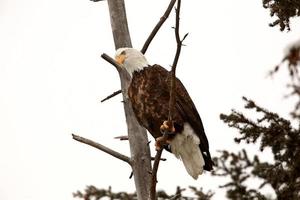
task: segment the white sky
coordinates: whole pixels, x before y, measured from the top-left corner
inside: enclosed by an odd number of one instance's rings
[[[131,170],[126,164],[92,148],[71,140],[71,132],[100,142],[129,156],[129,148],[127,142],[116,141],[113,137],[126,134],[126,126],[120,96],[101,105],[100,100],[120,88],[118,75],[114,68],[99,57],[104,52],[114,56],[114,48],[106,2],[93,3],[87,0],[76,1],[44,0],[0,0],[0,7],[0,150],[0,200],[62,200],[73,199],[72,192],[92,184],[96,186],[106,188],[111,185],[114,191],[134,191],[133,180],[128,180]],[[272,80],[266,77],[267,72],[282,59],[284,46],[298,38],[300,30],[299,20],[292,22],[292,31],[288,33],[267,26],[271,20],[268,11],[262,8],[261,1],[219,1],[183,1],[181,28],[182,34],[189,31],[180,59],[177,73],[192,97],[202,118],[210,143],[212,156],[217,155],[216,150],[233,148],[232,140],[235,132],[218,119],[220,112],[229,113],[231,108],[241,109],[243,104],[241,99],[243,95],[255,99],[258,103],[282,114],[288,116],[286,110],[292,108],[292,104],[284,99],[286,71]],[[165,0],[126,0],[129,24],[134,47],[140,49],[152,28],[156,24],[169,2]],[[191,185],[208,189],[216,189],[220,182],[206,174],[195,181],[187,174],[181,162],[167,152],[163,154],[169,160],[160,164],[158,187],[174,193],[177,185],[184,187]],[[151,63],[159,63],[167,68],[172,63],[175,50],[175,42],[173,30],[174,19],[173,14],[156,37],[146,55]],[[215,199],[222,197],[219,193]]]

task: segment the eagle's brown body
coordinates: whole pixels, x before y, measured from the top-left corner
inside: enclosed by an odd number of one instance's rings
[[[160,127],[164,121],[168,119],[170,91],[170,79],[169,72],[159,65],[147,66],[141,70],[133,72],[131,84],[128,89],[128,95],[131,102],[133,110],[139,123],[147,129],[153,136],[155,138],[162,136],[160,129]],[[202,153],[205,162],[204,169],[207,170],[211,170],[213,165],[209,151],[209,147],[200,116],[199,115],[194,104],[185,88],[180,80],[176,79],[176,100],[175,107],[173,111],[173,118],[175,130],[175,134],[181,134],[184,128],[184,124],[188,123],[200,140],[199,147]]]

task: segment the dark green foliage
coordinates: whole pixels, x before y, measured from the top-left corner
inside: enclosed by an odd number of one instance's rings
[[[246,150],[243,149],[237,153],[229,152],[225,150],[221,151],[221,156],[214,162],[218,164],[213,175],[229,177],[230,181],[221,187],[227,189],[227,198],[235,200],[252,200],[256,199],[267,200],[274,199],[259,192],[260,189],[267,185],[274,189],[275,199],[282,200],[296,200],[300,199],[300,128],[299,124],[300,116],[300,79],[298,69],[300,62],[300,45],[296,44],[290,48],[287,55],[283,58],[281,63],[277,66],[274,69],[270,74],[273,75],[278,72],[279,68],[287,61],[287,65],[291,83],[287,86],[292,89],[290,96],[296,96],[298,99],[294,110],[291,114],[298,125],[297,129],[291,126],[291,121],[283,118],[277,114],[257,105],[255,102],[244,97],[245,104],[245,108],[260,116],[254,119],[247,117],[242,113],[234,110],[229,115],[221,114],[220,118],[231,127],[238,129],[240,136],[235,138],[235,142],[239,143],[243,141],[247,143],[260,144],[260,150],[270,149],[273,157],[267,161],[260,161],[259,156],[264,152],[257,153],[250,160]],[[252,177],[259,178],[261,183],[258,187],[250,189],[247,183]]]
[[[243,98],[246,102],[245,108],[254,110],[259,113],[263,116],[255,120],[255,121],[251,119],[244,116],[245,115],[234,110],[233,109],[232,113],[229,115],[220,114],[220,118],[231,127],[237,128],[239,130],[241,137],[235,138],[235,141],[239,143],[244,140],[248,143],[255,143],[259,137],[261,140],[261,144],[260,149],[262,150],[267,147],[272,147],[275,156],[278,152],[277,147],[280,147],[279,152],[282,148],[283,143],[281,143],[287,136],[292,134],[296,131],[291,127],[291,123],[287,120],[278,116],[278,114],[269,111],[255,104],[253,100],[249,100],[243,96]],[[273,140],[276,138],[277,140]]]
[[[272,17],[275,16],[278,18],[273,22],[269,25],[273,27],[279,25],[282,32],[285,29],[290,30],[290,18],[297,16],[300,16],[300,1],[298,0],[263,0],[263,4],[264,8],[269,9],[270,9],[270,14]]]
[[[85,200],[94,200],[94,199],[98,200],[104,197],[108,197],[112,200],[133,200],[137,199],[136,193],[119,192],[117,193],[112,192],[111,187],[107,189],[99,189],[94,186],[87,186],[87,187],[84,191],[84,192],[77,191],[76,193],[73,193],[73,196]],[[198,189],[195,187],[190,187],[190,189],[195,195],[195,197],[187,197],[182,193],[186,190],[179,187],[177,187],[175,194],[171,195],[169,195],[164,191],[158,191],[157,194],[158,200],[206,200],[210,200],[211,198],[214,194],[213,192],[209,191],[205,193],[202,188]]]
[[[258,190],[248,189],[245,181],[252,177],[257,177],[261,179],[262,183],[257,189],[261,188],[267,185],[271,186],[274,190],[276,195],[276,199],[286,199],[293,200],[300,199],[300,130],[292,127],[291,122],[281,117],[277,114],[269,111],[259,106],[254,101],[243,98],[246,102],[245,108],[253,111],[262,115],[259,119],[253,120],[238,112],[233,110],[231,114],[227,115],[221,114],[220,118],[231,127],[238,128],[241,137],[234,138],[236,142],[246,141],[248,143],[255,143],[260,142],[260,150],[262,151],[267,148],[271,149],[273,157],[272,161],[261,162],[259,158],[260,152],[250,160],[245,149],[237,153],[231,153],[222,150],[220,158],[216,160],[217,168],[214,174],[220,176],[226,176],[230,177],[231,181],[222,187],[227,189],[227,197],[230,199],[271,199],[261,194]]]
[[[82,198],[80,199],[86,200],[90,200],[94,199],[98,200],[104,197],[108,197],[112,200],[114,199],[131,200],[137,199],[135,193],[131,194],[126,192],[116,192],[118,193],[112,192],[111,187],[110,187],[107,189],[99,189],[94,186],[87,186],[84,192],[78,191],[75,193],[73,193],[73,197]]]
[[[291,89],[290,93],[287,97],[296,97],[297,99],[296,104],[294,109],[291,113],[291,116],[296,119],[300,120],[300,82],[299,69],[298,69],[300,65],[300,46],[299,42],[290,47],[290,48],[288,52],[284,57],[279,65],[275,66],[275,67],[270,73],[272,76],[279,71],[279,69],[287,63],[287,67],[289,72],[290,78],[290,83],[288,84],[288,88]]]
[[[297,97],[297,101],[295,106],[294,111],[291,112],[292,117],[296,119],[300,120],[300,80],[299,71],[298,69],[300,65],[300,44],[296,44],[290,48],[289,52],[284,58],[282,62],[282,63],[286,61],[287,61],[288,65],[288,68],[291,79],[290,84],[288,84],[288,86],[291,90],[290,95],[288,96],[292,96]]]
[[[289,96],[296,96],[298,98],[295,105],[295,109],[291,112],[291,116],[296,119],[300,120],[300,85],[294,84],[294,83],[287,86],[292,90]]]
[[[253,167],[253,161],[249,160],[247,153],[244,149],[236,154],[234,153],[230,153],[226,150],[220,151],[221,155],[218,159],[215,159],[215,163],[217,164],[216,169],[213,173],[214,176],[220,176],[229,177],[230,181],[224,185],[220,186],[220,188],[226,188],[226,195],[229,199],[238,200],[252,200],[256,199],[265,200],[269,199],[263,195],[257,190],[248,188],[248,184],[245,182],[252,176],[249,172]],[[257,157],[254,158],[257,159]],[[260,186],[263,187],[263,185]]]
[[[291,47],[290,48],[287,54],[288,55],[285,55],[280,64],[276,66],[275,67],[270,73],[270,75],[275,75],[273,74],[277,73],[281,66],[283,66],[286,61],[287,63],[288,69],[290,76],[292,79],[293,80],[296,78],[300,79],[299,78],[298,69],[300,62],[300,44],[296,44]]]
[[[209,191],[205,193],[202,188],[198,189],[196,187],[190,186],[189,188],[192,190],[197,197],[198,198],[193,198],[196,200],[210,200],[214,194],[212,191]]]

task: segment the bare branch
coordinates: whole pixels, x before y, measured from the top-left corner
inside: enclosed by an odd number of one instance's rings
[[[177,48],[176,52],[171,71],[171,80],[170,95],[169,104],[168,123],[173,126],[173,111],[175,103],[175,92],[176,84],[175,86],[176,74],[176,69],[180,54],[183,40],[187,37],[188,34],[185,34],[185,35],[181,41],[179,33],[180,10],[181,4],[181,0],[177,0],[176,18],[175,29],[175,35],[177,44]],[[152,179],[150,191],[150,198],[151,200],[155,200],[156,198],[156,192],[157,176],[157,172],[161,156],[163,149],[160,149],[156,154],[152,172]],[[164,133],[163,137],[165,137],[166,133]]]
[[[128,140],[128,138],[129,140],[128,135],[124,136],[120,136],[114,137],[114,139],[118,139],[122,141],[123,140]]]
[[[98,149],[104,152],[129,164],[130,165],[131,165],[131,161],[130,158],[105,146],[91,140],[74,134],[72,134],[73,139],[77,141],[88,145]]]
[[[173,116],[172,115],[175,103],[175,92],[176,84],[175,86],[176,74],[176,69],[180,54],[181,50],[182,44],[184,40],[187,36],[189,34],[185,34],[185,35],[181,41],[179,32],[180,18],[180,14],[181,0],[178,0],[177,3],[176,13],[175,32],[175,36],[177,44],[177,48],[176,52],[172,66],[171,73],[171,88],[170,92],[169,109],[169,114],[168,119],[169,123],[172,123]]]
[[[113,36],[115,46],[115,50],[116,49],[123,47],[132,47],[131,39],[130,37],[127,19],[126,13],[125,4],[124,0],[107,0],[110,18],[110,20]]]
[[[110,95],[105,98],[101,100],[101,104],[102,103],[107,100],[123,92],[121,91],[123,90],[119,90],[117,91],[116,91]]]
[[[121,68],[119,64],[112,58],[106,54],[104,52],[101,56],[102,58],[114,66],[118,72],[121,72]]]
[[[133,176],[133,171],[132,171],[129,177],[130,180]]]
[[[141,51],[144,55],[147,50],[151,42],[161,27],[168,17],[176,1],[177,0],[171,0],[171,1],[163,16],[161,17],[159,21],[156,25],[147,39]]]
[[[152,173],[152,178],[150,192],[150,200],[156,200],[156,191],[157,177],[157,173],[159,165],[159,161],[160,162],[163,149],[159,149],[161,150],[158,150],[154,159],[154,162],[152,171],[151,175]]]
[[[168,159],[164,158],[160,158],[160,161],[166,161]],[[151,160],[155,161],[156,158],[155,157],[151,157]]]

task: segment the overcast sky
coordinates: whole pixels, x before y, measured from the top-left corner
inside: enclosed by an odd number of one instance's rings
[[[71,133],[75,133],[99,142],[129,156],[128,142],[116,141],[113,137],[126,134],[126,125],[120,95],[101,105],[100,100],[120,88],[119,78],[115,69],[100,58],[102,52],[114,56],[114,46],[110,26],[107,2],[94,3],[87,0],[51,0],[0,0],[0,179],[0,200],[73,200],[72,192],[92,184],[106,189],[110,184],[114,191],[134,191],[133,179],[128,179],[131,169],[126,164],[90,147],[71,140]],[[260,1],[233,0],[225,1],[182,1],[181,29],[182,34],[189,32],[179,61],[177,75],[185,85],[195,103],[202,118],[210,144],[212,156],[217,156],[217,150],[224,149],[236,151],[239,147],[231,144],[236,131],[229,128],[219,120],[219,113],[229,113],[232,108],[242,109],[243,104],[241,97],[246,96],[255,100],[261,105],[287,116],[292,104],[284,98],[287,72],[285,71],[273,79],[266,78],[267,71],[280,62],[285,46],[298,39],[300,29],[299,20],[291,22],[292,31],[288,33],[268,26],[271,21],[268,11],[263,8]],[[135,48],[140,49],[148,35],[161,16],[170,1],[164,0],[127,0],[126,5],[132,41]],[[163,156],[169,160],[160,164],[158,188],[163,188],[170,192],[174,192],[177,185],[184,187],[191,185],[208,189],[216,189],[220,182],[206,174],[195,181],[187,174],[182,163],[173,156],[165,152]],[[158,63],[169,69],[176,49],[173,28],[175,18],[172,14],[151,45],[146,55],[150,63]]]

